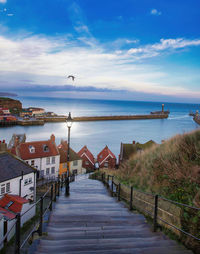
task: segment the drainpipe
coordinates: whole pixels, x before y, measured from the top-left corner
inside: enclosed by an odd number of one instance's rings
[[[19,195],[21,198],[21,183],[23,179],[23,175],[24,173],[22,170],[21,175],[21,176],[19,188]]]

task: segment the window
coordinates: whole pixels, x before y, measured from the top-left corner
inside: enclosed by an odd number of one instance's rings
[[[28,183],[28,179],[25,179],[24,181],[24,185],[27,185]]]
[[[52,157],[52,164],[55,164],[55,157]]]
[[[108,165],[108,162],[105,162],[104,164],[104,168],[105,166],[107,169]]]
[[[29,149],[30,153],[35,153],[35,147],[31,145],[30,144]]]
[[[40,173],[40,177],[44,177],[44,170],[41,170]]]
[[[48,145],[43,145],[43,151],[45,152],[49,152],[49,148]]]
[[[10,182],[8,183],[6,183],[6,192],[10,192]]]
[[[34,162],[36,161],[32,160],[31,161],[31,166],[34,166]]]
[[[46,160],[46,165],[49,165],[50,163],[50,157],[47,157]]]
[[[32,183],[32,178],[29,178],[29,183]]]
[[[2,184],[1,187],[1,195],[5,194],[5,184]]]
[[[87,161],[86,160],[85,165],[89,165],[89,161]]]
[[[55,167],[51,167],[51,174],[55,174]]]
[[[77,166],[78,165],[78,161],[76,160],[77,161],[73,161],[73,166]]]
[[[13,201],[9,201],[5,207],[5,208],[9,208],[14,202]]]
[[[30,164],[28,163],[30,162],[26,161],[27,164]]]
[[[46,175],[49,175],[50,171],[50,168],[46,168]]]

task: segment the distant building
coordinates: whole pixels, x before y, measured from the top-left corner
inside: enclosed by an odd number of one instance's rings
[[[21,116],[19,117],[31,117],[32,115],[32,111],[28,109],[23,108],[19,115]]]
[[[74,174],[81,174],[85,173],[85,171],[82,167],[82,159],[74,150],[70,148],[69,155],[69,173]],[[61,143],[58,147],[58,148],[60,155],[60,165],[59,174],[62,175],[67,173],[67,159],[68,149],[68,145],[67,141],[61,140]]]
[[[7,108],[0,108],[0,115],[10,115],[10,110]]]
[[[87,147],[88,146],[84,146],[78,153],[78,154],[82,159],[82,167],[86,169],[87,170],[94,170],[94,166],[95,160],[93,155]]]
[[[9,153],[5,152],[0,152],[0,198],[4,196],[6,194],[10,194],[17,195],[26,199],[34,201],[35,200],[36,190],[36,170],[17,157]]]
[[[130,159],[131,156],[139,152],[141,152],[140,153],[146,149],[150,148],[152,145],[157,144],[153,141],[151,140],[147,142],[143,144],[142,144],[138,142],[136,143],[134,140],[133,142],[128,144],[129,143],[121,143],[119,159],[119,164],[124,161]]]
[[[45,113],[45,110],[43,108],[29,107],[28,110],[31,111],[33,116],[36,116],[41,115]]]
[[[97,156],[97,160],[99,163],[99,167],[102,168],[115,168],[116,166],[116,158],[114,154],[112,153],[108,147],[107,145]]]
[[[11,152],[15,154],[20,158],[22,159],[28,164],[37,169],[37,177],[40,178],[54,179],[58,177],[60,160],[60,155],[55,142],[55,136],[51,134],[50,140],[42,141],[37,141],[21,143],[12,149]]]

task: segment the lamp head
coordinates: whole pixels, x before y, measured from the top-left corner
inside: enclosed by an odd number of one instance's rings
[[[71,112],[70,111],[66,121],[67,125],[67,127],[71,128],[70,127],[72,126],[73,120],[71,116]]]

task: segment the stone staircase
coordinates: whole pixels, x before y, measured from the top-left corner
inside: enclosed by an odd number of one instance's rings
[[[175,242],[171,240],[160,232],[153,233],[144,216],[139,214],[130,212],[121,202],[117,202],[116,199],[111,197],[107,190],[101,182],[95,180],[83,179],[70,184],[70,197],[64,197],[64,190],[61,194],[50,217],[50,221],[47,228],[47,236],[43,236],[39,241],[35,254],[66,254],[89,254],[93,253],[102,254],[119,254],[123,253],[127,254],[131,253],[136,254],[192,254],[192,252]]]

